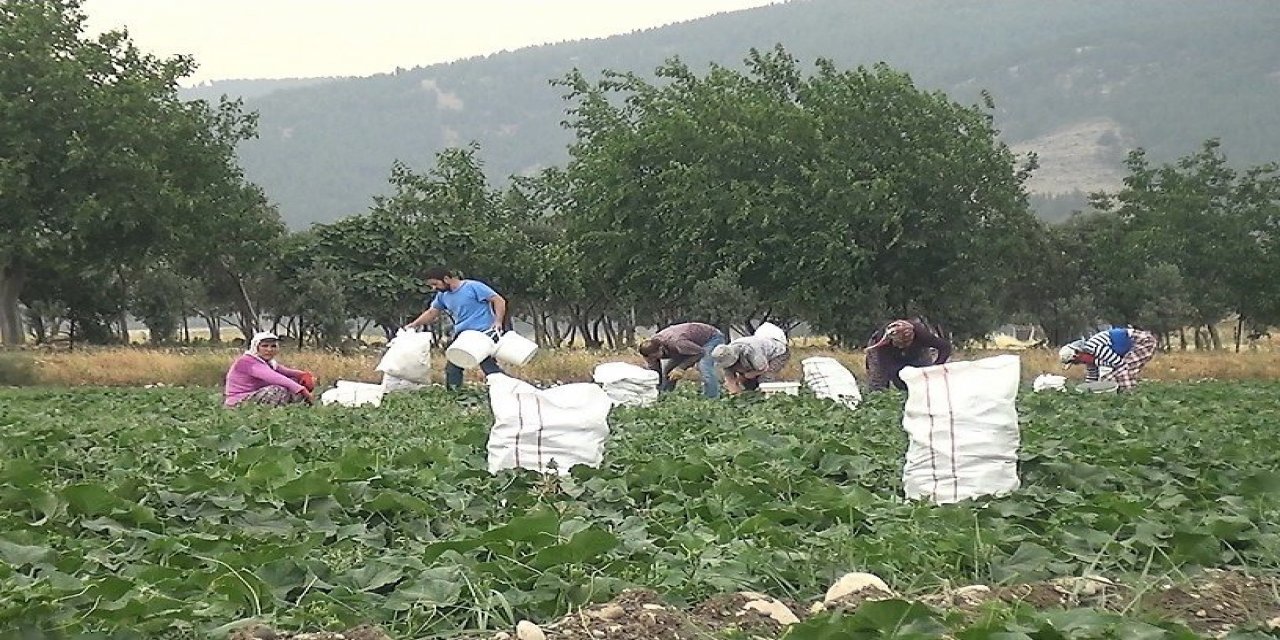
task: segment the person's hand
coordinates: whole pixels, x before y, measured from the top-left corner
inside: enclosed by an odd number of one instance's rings
[[[496,323],[491,327],[489,331],[492,335],[500,337],[504,333],[502,323]]]
[[[743,388],[737,375],[735,374],[728,374],[725,378],[725,387],[729,395],[736,395],[742,392]]]
[[[300,393],[309,405],[314,405],[314,397],[312,391],[304,387]]]
[[[316,384],[316,379],[313,373],[307,371],[303,371],[300,376],[299,383],[305,387],[309,391],[314,391]]]

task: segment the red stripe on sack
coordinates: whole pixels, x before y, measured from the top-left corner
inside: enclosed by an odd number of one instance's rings
[[[936,456],[934,452],[934,421],[931,402],[931,397],[928,373],[922,369],[921,372],[925,385],[925,397],[927,414],[929,418],[929,432],[928,436],[929,456],[931,471],[931,475],[933,486],[931,493],[932,497],[936,502],[938,486],[938,480],[936,466]]]
[[[538,421],[537,438],[537,445],[536,445],[539,469],[540,471],[544,470],[542,447],[542,442],[543,430],[545,425],[542,414],[542,399],[540,396],[535,398],[536,404]]]
[[[950,455],[950,459],[953,487],[953,500],[958,500],[958,472],[956,460],[955,427],[954,409],[946,366],[942,368],[943,374],[944,387],[946,394],[948,410],[950,446],[951,451]]]
[[[520,467],[520,448],[519,443],[520,439],[520,435],[524,427],[524,419],[523,402],[520,394],[516,394],[518,414],[518,426],[514,443],[514,459],[516,467]]]

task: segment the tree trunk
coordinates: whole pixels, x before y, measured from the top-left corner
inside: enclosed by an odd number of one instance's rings
[[[24,343],[23,325],[19,309],[19,296],[25,281],[25,273],[9,264],[0,269],[0,343],[7,345],[18,345]]]
[[[619,345],[617,333],[612,320],[607,316],[602,319],[602,326],[605,340],[609,349],[616,350]]]
[[[554,348],[559,348],[563,346],[565,338],[565,334],[561,327],[559,318],[552,313],[548,313],[547,320],[547,325],[550,333],[552,344]]]
[[[1179,332],[1180,350],[1185,352],[1187,349],[1187,342],[1185,330],[1185,327],[1179,328]]]
[[[1240,352],[1244,329],[1245,319],[1243,315],[1240,315],[1238,319],[1237,326],[1235,332],[1235,352],[1238,353]]]
[[[247,340],[253,334],[259,331],[258,317],[242,277],[238,275],[233,275],[237,288],[237,293],[235,304],[241,319],[241,330]]]
[[[209,339],[210,343],[217,344],[221,343],[221,338],[220,331],[221,325],[220,318],[216,315],[209,315],[204,317],[209,330],[210,335]]]
[[[620,338],[622,343],[629,346],[636,344],[636,313],[634,305],[632,305],[628,314],[624,318],[620,328]]]
[[[1206,323],[1212,347],[1215,350],[1222,350],[1222,343],[1220,334],[1215,324],[1211,323]]]
[[[28,318],[36,344],[44,344],[48,339],[48,330],[42,314],[31,313]]]
[[[128,308],[122,307],[119,313],[117,320],[119,327],[121,343],[127,346],[131,344],[131,337],[129,333],[128,312]],[[117,267],[115,271],[120,287],[120,293],[127,301],[129,298],[129,283],[124,274],[123,269]]]
[[[588,324],[584,321],[584,335],[588,341],[586,347],[592,349],[598,349],[604,346],[604,341],[601,337],[601,327],[604,320],[604,316],[600,316]]]
[[[547,344],[545,325],[545,317],[537,303],[529,303],[530,313],[530,322],[532,326],[534,335],[534,342],[541,348],[545,348]]]

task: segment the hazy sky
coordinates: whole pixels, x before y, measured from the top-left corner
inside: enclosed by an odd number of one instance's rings
[[[639,0],[85,0],[84,7],[91,33],[125,27],[139,48],[158,55],[191,54],[200,66],[186,84],[218,79],[367,75],[551,42],[607,36],[724,12],[772,4],[775,0]]]

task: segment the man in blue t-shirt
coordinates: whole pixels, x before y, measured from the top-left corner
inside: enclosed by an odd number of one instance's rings
[[[427,309],[417,318],[405,326],[406,330],[434,323],[442,312],[447,312],[453,320],[452,341],[463,331],[472,330],[490,334],[495,340],[501,334],[506,316],[507,306],[505,299],[486,284],[477,280],[461,279],[451,270],[441,267],[433,267],[427,271],[424,278],[427,285],[436,292]],[[460,387],[463,382],[463,369],[450,362],[445,367],[446,388],[451,390]],[[502,372],[494,358],[490,357],[478,364],[486,375]]]

